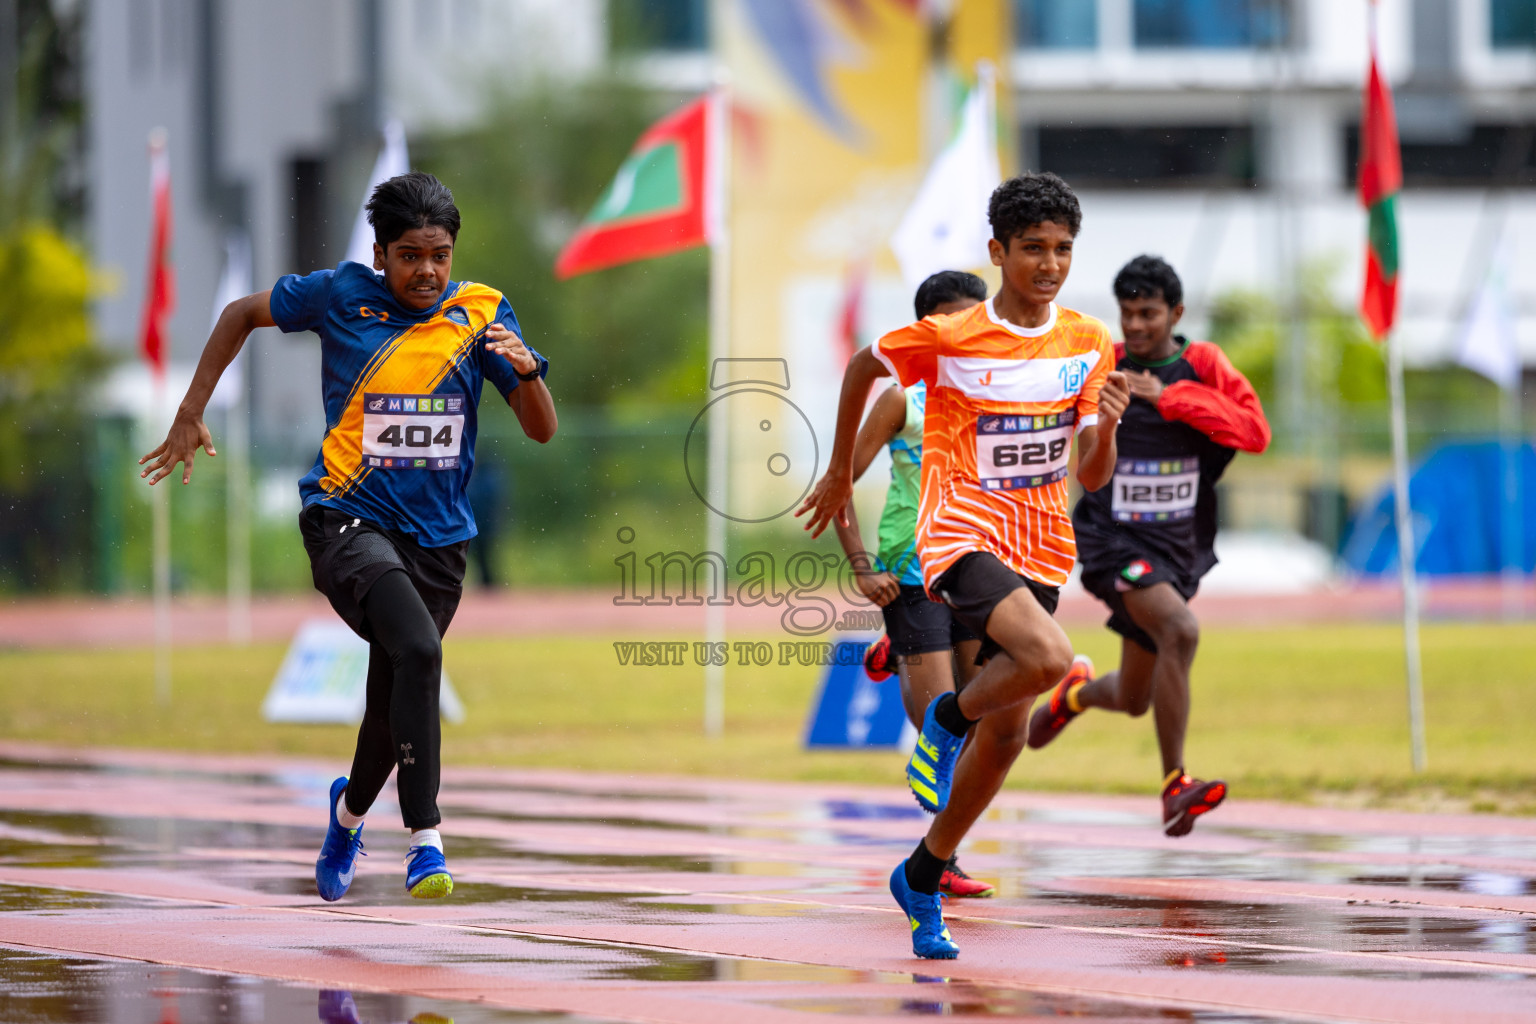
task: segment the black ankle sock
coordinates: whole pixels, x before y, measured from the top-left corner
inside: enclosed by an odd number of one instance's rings
[[[941,696],[935,709],[935,721],[954,736],[964,736],[977,721],[965,717],[958,704],[958,697],[952,692]]]
[[[914,891],[931,895],[937,893],[943,872],[948,864],[947,860],[938,858],[929,851],[924,841],[920,841],[906,863],[905,873],[908,886]]]

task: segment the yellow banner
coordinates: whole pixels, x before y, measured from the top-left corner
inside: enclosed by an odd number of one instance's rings
[[[1000,110],[1007,111],[1006,61],[1013,45],[1007,0],[713,0],[715,46],[734,100],[729,198],[725,217],[731,245],[729,365],[714,367],[711,398],[729,401],[731,466],[726,514],[738,522],[769,522],[794,507],[827,462],[838,389],[851,348],[913,319],[912,298],[899,275],[887,241],[913,198],[930,161],[947,141],[967,90],[977,81],[977,61],[989,61],[996,70]],[[1005,173],[1014,162],[1003,153]]]

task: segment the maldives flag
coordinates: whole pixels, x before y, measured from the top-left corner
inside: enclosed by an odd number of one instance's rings
[[[708,243],[710,234],[710,139],[711,99],[705,96],[655,123],[642,135],[589,216],[557,258],[555,272],[560,279],[645,258],[659,256]]]
[[[164,374],[168,346],[164,323],[174,310],[175,302],[174,268],[170,260],[172,236],[172,209],[170,189],[170,166],[164,129],[157,129],[150,138],[152,213],[153,220],[148,273],[148,290],[140,331],[140,351],[154,373]]]
[[[1402,186],[1401,159],[1391,92],[1381,75],[1377,60],[1373,34],[1368,78],[1365,89],[1360,137],[1359,196],[1369,215],[1369,225],[1366,275],[1360,309],[1363,320],[1377,339],[1385,338],[1393,325],[1397,309],[1398,239],[1396,216],[1396,197]]]

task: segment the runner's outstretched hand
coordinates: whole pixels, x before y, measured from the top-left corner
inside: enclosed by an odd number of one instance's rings
[[[182,484],[189,484],[192,476],[194,455],[199,447],[204,448],[210,457],[216,457],[211,434],[200,416],[179,409],[164,442],[138,460],[140,466],[148,464],[141,474],[141,478],[148,477],[151,486],[172,473],[177,463],[183,463]]]
[[[538,368],[538,360],[528,349],[521,338],[516,334],[498,322],[493,322],[484,333],[486,350],[507,358],[519,373],[528,374]]]
[[[811,517],[805,522],[804,529],[811,532],[813,538],[818,538],[835,516],[839,524],[847,527],[848,521],[845,508],[854,496],[851,474],[848,470],[839,471],[835,468],[829,468],[794,515],[798,518],[811,511]]]

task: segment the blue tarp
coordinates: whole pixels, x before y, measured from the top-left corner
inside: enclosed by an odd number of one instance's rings
[[[1505,506],[1504,450],[1499,442],[1446,444],[1434,450],[1412,471],[1409,488],[1417,546],[1416,568],[1420,574],[1434,575],[1499,573],[1504,567],[1503,538]],[[1399,562],[1392,489],[1390,479],[1353,517],[1345,533],[1342,556],[1349,569],[1365,575],[1397,573]],[[1512,562],[1528,573],[1536,567],[1536,451],[1522,443],[1516,454],[1517,482],[1515,508],[1518,519]]]

